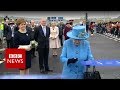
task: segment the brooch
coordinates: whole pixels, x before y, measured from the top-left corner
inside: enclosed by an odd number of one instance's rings
[[[78,35],[79,38],[83,38],[85,34],[85,32],[80,32]]]

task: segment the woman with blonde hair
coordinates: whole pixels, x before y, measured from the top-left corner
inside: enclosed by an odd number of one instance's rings
[[[54,49],[53,50],[53,56],[55,56],[56,55],[57,57],[57,49],[61,47],[59,37],[59,28],[57,27],[55,22],[53,22],[51,23],[50,32],[50,48]]]

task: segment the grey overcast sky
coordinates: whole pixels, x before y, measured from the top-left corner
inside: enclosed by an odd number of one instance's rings
[[[120,11],[4,11],[0,11],[0,16],[6,16],[4,15],[12,16],[25,17],[36,18],[34,17],[41,18],[45,18],[50,16],[54,16],[59,17],[57,16],[62,16],[66,19],[77,19],[83,17],[85,17],[85,13],[87,12],[88,14],[88,18],[101,18],[108,17],[115,18],[119,16],[120,16]]]

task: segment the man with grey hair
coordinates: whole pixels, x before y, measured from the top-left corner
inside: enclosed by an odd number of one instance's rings
[[[27,28],[30,30],[31,34],[31,41],[35,42],[34,41],[34,38],[35,30],[34,30],[36,26],[35,23],[34,19],[33,21],[32,19],[30,22],[30,27]],[[35,43],[31,45],[33,45],[33,46],[31,50],[32,56],[33,58],[36,57],[35,52]]]
[[[35,28],[35,36],[34,34],[35,41],[39,42],[38,43],[38,47],[39,61],[39,66],[41,74],[42,73],[46,73],[51,72],[53,71],[49,69],[48,63],[49,49],[49,43],[50,29],[47,25],[46,27],[46,19],[43,19],[43,17],[40,21],[40,25]]]

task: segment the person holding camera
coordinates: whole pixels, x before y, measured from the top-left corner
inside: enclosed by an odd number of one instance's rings
[[[84,26],[74,26],[72,30],[71,31],[67,33],[67,36],[71,38],[69,39],[64,41],[62,52],[60,58],[60,59],[63,64],[63,69],[61,78],[64,79],[83,79],[84,74],[85,70],[85,67],[82,62],[91,60],[94,60],[94,58],[91,52],[91,50],[89,42],[87,39],[89,36],[89,35],[86,31],[85,29],[87,28]]]

